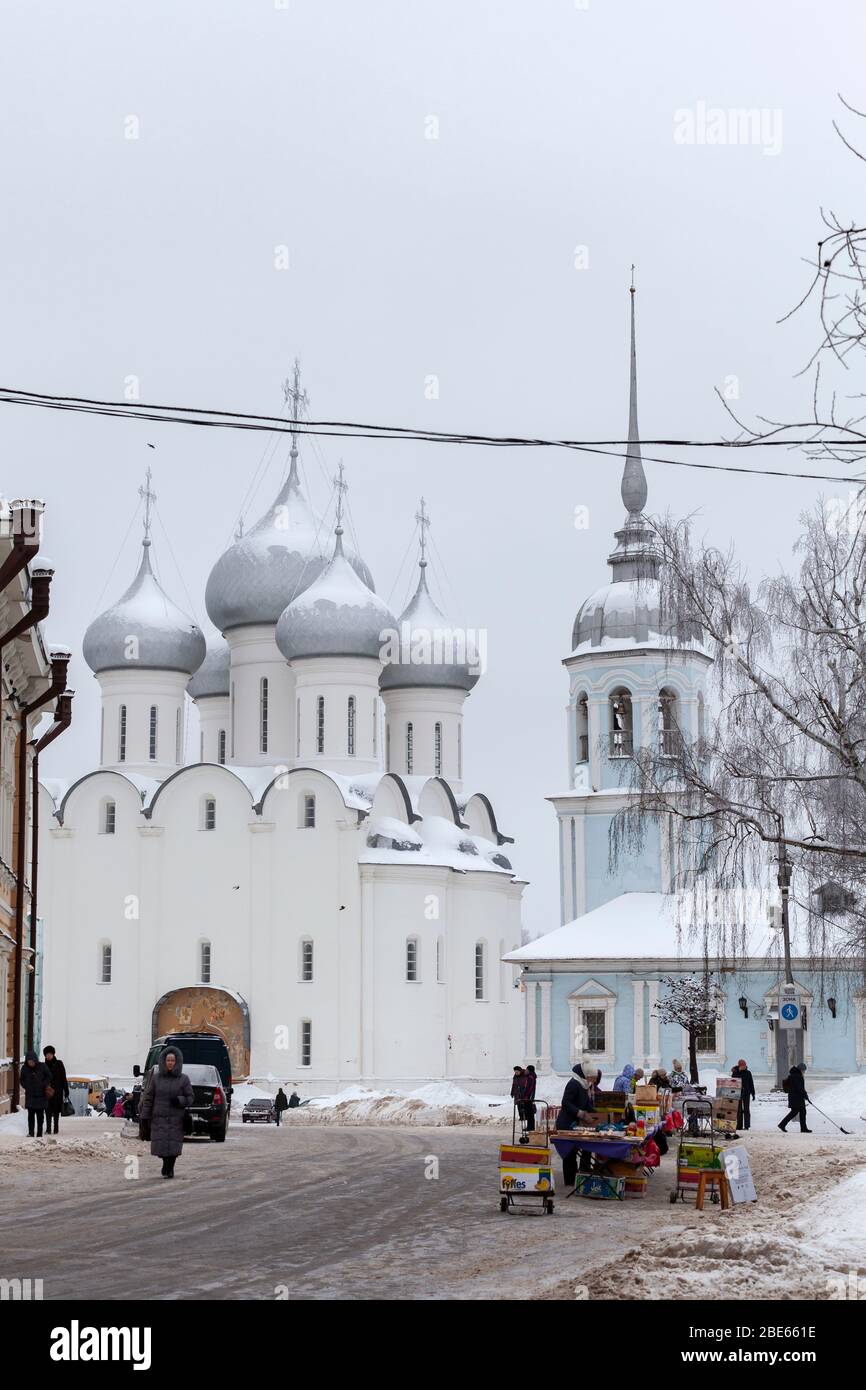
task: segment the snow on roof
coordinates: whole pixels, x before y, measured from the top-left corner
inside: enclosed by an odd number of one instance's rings
[[[686,895],[627,892],[555,930],[508,953],[503,959],[515,963],[574,961],[589,959],[690,959],[703,957],[704,915],[697,902]],[[779,942],[763,922],[751,921],[745,930],[730,930],[730,936],[738,957],[764,957],[777,953]],[[708,938],[710,954],[715,952],[712,933]]]
[[[390,828],[382,832],[390,838],[399,838],[415,847],[401,850],[369,847],[359,855],[359,864],[437,865],[465,872],[482,871],[514,877],[513,871],[495,862],[493,856],[501,853],[492,841],[469,834],[443,817],[426,815],[411,827],[394,818],[377,819],[376,825],[387,823]]]

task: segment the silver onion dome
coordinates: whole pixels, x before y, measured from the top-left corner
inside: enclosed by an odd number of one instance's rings
[[[228,697],[230,692],[230,652],[227,645],[221,644],[208,650],[203,662],[187,685],[187,692],[193,700],[211,697]]]
[[[199,627],[168,598],[155,577],[150,562],[150,540],[146,537],[142,544],[142,556],[138,571],[133,582],[117,603],[95,619],[88,627],[83,642],[84,659],[95,674],[110,670],[151,669],[194,673],[204,660],[206,649],[205,639]]]
[[[322,551],[322,529],[301,490],[296,461],[293,456],[288,478],[270,508],[247,534],[238,538],[216,563],[207,581],[205,603],[208,615],[220,632],[251,624],[275,624],[288,604],[310,586],[326,568],[327,560]],[[361,558],[350,553],[349,561],[365,585],[374,589],[372,576]]]
[[[342,530],[338,525],[333,557],[326,568],[312,584],[286,607],[277,624],[275,636],[278,647],[288,661],[327,656],[379,658],[381,649],[395,626],[395,620],[385,604],[358,575],[343,551]]]
[[[397,624],[399,638],[398,659],[388,661],[381,674],[379,684],[382,691],[406,688],[449,688],[470,691],[479,679],[478,653],[469,645],[464,631],[453,629],[430,595],[426,581],[426,561],[421,559],[418,585],[414,595]]]

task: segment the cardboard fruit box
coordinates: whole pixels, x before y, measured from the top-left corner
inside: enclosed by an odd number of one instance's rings
[[[595,1105],[597,1110],[604,1111],[616,1111],[623,1112],[625,1107],[626,1097],[624,1093],[611,1091],[597,1091],[595,1095]]]
[[[658,1099],[658,1093],[656,1085],[637,1085],[633,1094],[633,1101],[636,1103],[655,1103]]]
[[[678,1163],[684,1168],[705,1169],[719,1169],[721,1165],[720,1161],[719,1150],[714,1150],[710,1144],[704,1145],[696,1143],[683,1143],[680,1147]]]

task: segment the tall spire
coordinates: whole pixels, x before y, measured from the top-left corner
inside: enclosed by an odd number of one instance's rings
[[[647,502],[647,484],[643,466],[640,446],[637,409],[637,388],[634,266],[632,266],[632,277],[630,289],[630,316],[631,322],[630,345],[630,384],[628,442],[621,486],[621,497],[629,514],[635,516],[641,514]]]
[[[426,504],[423,495],[420,500],[420,508],[415,517],[420,529],[420,535],[419,539],[420,551],[419,567],[423,570],[427,567],[426,554],[426,547],[427,531],[430,526],[430,519],[426,509]]]

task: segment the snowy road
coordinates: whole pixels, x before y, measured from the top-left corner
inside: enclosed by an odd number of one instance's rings
[[[850,1235],[852,1207],[866,1208],[866,1139],[753,1133],[749,1141],[759,1205],[726,1213],[671,1206],[672,1156],[653,1178],[648,1199],[622,1204],[560,1199],[554,1216],[501,1215],[497,1207],[497,1132],[469,1128],[233,1127],[226,1144],[188,1143],[173,1182],[164,1182],[145,1147],[120,1138],[120,1122],[69,1121],[59,1147],[29,1153],[25,1141],[4,1135],[0,1144],[0,1277],[43,1278],[45,1298],[324,1299],[572,1298],[584,1283],[593,1296],[689,1298],[711,1291],[717,1297],[826,1298],[827,1279],[854,1266],[866,1273],[866,1231],[853,1237],[841,1262],[830,1201],[830,1235],[818,1238],[809,1225],[809,1204],[844,1180],[857,1185],[837,1216]],[[129,1156],[140,1155],[139,1177],[127,1177]],[[426,1178],[432,1158],[438,1160],[439,1178]]]

